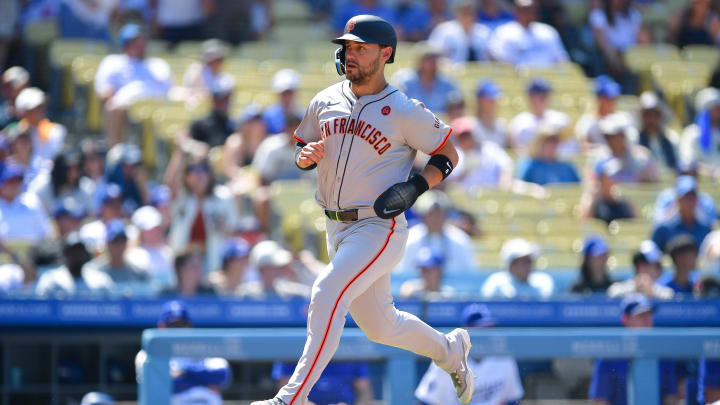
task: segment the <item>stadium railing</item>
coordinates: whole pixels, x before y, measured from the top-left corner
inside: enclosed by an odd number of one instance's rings
[[[665,328],[643,329],[613,328],[572,328],[550,329],[528,328],[498,328],[472,331],[473,354],[481,356],[510,356],[520,359],[575,358],[626,358],[631,360],[631,382],[627,385],[631,405],[659,403],[659,379],[647,376],[659,376],[658,359],[681,358],[720,357],[720,328]],[[139,405],[170,403],[171,387],[169,361],[171,357],[203,357],[218,356],[233,360],[268,361],[297,359],[302,351],[306,337],[306,329],[224,329],[166,330],[150,329],[143,332],[142,347],[149,354],[143,366],[143,380],[139,388]],[[417,357],[410,352],[370,342],[359,329],[346,329],[334,358],[341,360],[383,360],[387,362],[383,396],[388,405],[409,404],[414,402],[413,391],[417,380],[415,364]]]

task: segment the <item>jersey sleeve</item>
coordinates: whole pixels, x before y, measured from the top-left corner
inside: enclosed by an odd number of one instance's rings
[[[443,148],[449,140],[452,131],[450,127],[438,118],[419,101],[414,99],[409,100],[413,105],[405,118],[404,127],[404,137],[407,144],[414,149],[421,151],[429,155],[433,155]]]
[[[589,391],[589,399],[602,399],[607,400],[610,398],[612,389],[611,384],[611,371],[608,363],[602,360],[597,360],[595,364]]]
[[[320,129],[318,117],[318,101],[315,97],[309,105],[300,124],[293,134],[293,138],[298,142],[305,144],[320,140]]]

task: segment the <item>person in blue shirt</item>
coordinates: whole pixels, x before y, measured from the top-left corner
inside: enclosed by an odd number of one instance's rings
[[[479,2],[477,17],[478,21],[492,30],[502,25],[515,19],[513,15],[510,11],[503,7],[501,0],[483,0]]]
[[[334,31],[338,33],[343,32],[346,22],[355,16],[365,14],[379,16],[394,25],[395,22],[393,9],[384,5],[378,0],[350,0],[341,5],[337,5],[331,20],[331,26]]]
[[[404,41],[419,41],[425,39],[428,35],[433,26],[432,23],[432,17],[424,2],[419,3],[413,0],[400,0],[394,8],[394,16],[396,24],[396,28],[399,38]]]
[[[653,215],[653,223],[659,223],[669,219],[676,215],[678,210],[677,205],[677,197],[675,187],[670,187],[661,191],[656,199]],[[696,219],[701,222],[711,226],[718,217],[715,202],[712,196],[698,189],[697,193],[698,203],[695,210]],[[690,162],[680,162],[678,166],[678,176],[688,175],[697,178],[698,176],[698,163],[694,161]]]
[[[665,273],[658,279],[658,283],[666,286],[674,290],[676,295],[693,295],[693,287],[698,278],[698,273],[695,271],[697,267],[698,247],[693,236],[688,234],[679,234],[671,239],[667,244],[667,252],[671,258],[674,264],[674,273]]]
[[[373,401],[373,391],[369,376],[369,365],[364,362],[330,362],[309,394],[308,399],[316,405],[333,405],[337,404],[358,405],[370,405]],[[294,371],[295,363],[278,362],[273,365],[272,377],[280,388],[285,385]]]
[[[574,166],[568,162],[560,161],[558,157],[558,147],[565,135],[564,128],[556,126],[551,123],[545,123],[541,127],[531,144],[530,150],[531,156],[521,159],[518,164],[518,178],[523,181],[543,185],[558,183],[575,183],[580,182],[580,177]]]
[[[720,401],[720,359],[714,358],[715,359],[704,358],[699,360],[698,375],[698,392],[697,399],[700,404],[707,404],[711,405],[716,404]]]
[[[417,65],[416,70],[404,70],[399,72],[395,77],[398,83],[398,88],[405,93],[408,97],[417,99],[423,103],[427,108],[436,113],[447,112],[448,104],[450,97],[455,93],[459,92],[458,87],[447,77],[438,72],[438,63],[442,55],[441,51],[434,46],[427,43],[422,43],[415,46],[421,48]]]
[[[285,131],[287,123],[289,117],[296,117],[301,120],[303,116],[303,111],[299,109],[296,103],[296,93],[300,86],[300,76],[295,70],[287,68],[279,70],[274,76],[272,86],[273,92],[278,95],[278,102],[267,107],[262,114],[262,118],[266,125],[268,134],[277,134]]]
[[[698,197],[697,182],[695,178],[691,176],[681,176],[677,178],[675,190],[676,194],[678,211],[676,215],[656,225],[652,232],[651,238],[663,251],[667,252],[667,244],[670,239],[679,234],[687,233],[694,237],[696,245],[700,246],[705,238],[711,231],[711,227],[703,222],[699,221],[696,215],[696,210],[698,203]]]
[[[628,389],[627,382],[630,369],[628,359],[597,359],[595,364],[588,397],[593,400],[593,405],[624,405],[628,404],[627,393]],[[625,327],[634,328],[649,328],[653,326],[653,315],[654,307],[644,295],[634,294],[622,301],[622,323]],[[674,362],[661,360],[659,365],[660,395],[663,404],[676,403],[677,399],[677,381]],[[642,404],[646,405],[657,405],[655,404]]]

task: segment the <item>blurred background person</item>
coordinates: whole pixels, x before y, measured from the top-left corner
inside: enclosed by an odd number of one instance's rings
[[[522,112],[515,116],[510,122],[509,127],[509,131],[511,138],[510,145],[517,149],[518,153],[527,153],[527,150],[532,140],[537,134],[543,123],[549,123],[553,125],[561,126],[569,124],[569,118],[565,113],[555,110],[549,108],[549,100],[552,93],[553,89],[549,82],[542,78],[533,78],[527,87],[527,92],[529,111]]]
[[[580,177],[572,163],[560,160],[558,154],[558,150],[561,143],[567,136],[567,130],[562,126],[558,126],[551,123],[541,123],[541,127],[537,131],[528,148],[529,155],[518,159],[516,178],[525,182],[534,183],[542,186],[551,184],[580,183]]]
[[[78,0],[60,0],[58,16],[59,34],[64,38],[85,39],[90,40],[109,41],[109,29],[112,16],[119,2],[118,0],[98,0],[94,1]]]
[[[211,295],[215,294],[214,289],[208,285],[204,273],[204,257],[199,251],[189,251],[178,252],[175,256],[174,267],[176,283],[174,286],[167,288],[160,292],[160,295],[164,295],[179,296],[185,299]]]
[[[705,238],[712,230],[708,224],[700,221],[696,213],[698,204],[698,191],[697,180],[691,176],[679,176],[676,181],[677,214],[655,225],[652,231],[652,239],[663,251],[667,252],[667,244],[670,239],[679,234],[691,234],[695,239],[696,246],[700,246]]]
[[[610,251],[606,241],[602,236],[594,235],[585,239],[582,252],[582,260],[579,274],[579,278],[571,287],[569,292],[573,293],[588,294],[605,293],[612,283],[612,280],[609,275],[608,264],[608,259]]]
[[[373,390],[371,381],[369,363],[363,362],[331,361],[324,370],[308,395],[309,402],[316,405],[333,405],[337,404],[358,405],[370,405],[374,403]],[[281,388],[288,382],[295,368],[295,364],[277,362],[273,364],[272,375],[277,387]]]
[[[475,355],[471,352],[468,364],[475,376],[476,391],[468,405],[486,405],[495,404],[518,405],[523,397],[524,392],[516,361],[510,357],[491,356],[485,357]],[[452,384],[451,378],[432,362],[415,391],[415,397],[424,405],[451,405],[460,404]],[[462,326],[482,333],[482,328],[490,328],[496,325],[497,321],[486,306],[481,304],[471,304],[462,309]]]
[[[126,256],[132,266],[150,275],[150,281],[157,290],[167,286],[176,285],[177,281],[175,275],[173,250],[167,242],[165,225],[163,225],[162,216],[156,208],[151,206],[144,206],[132,213],[131,222],[139,232],[136,246],[130,249]]]
[[[92,211],[92,196],[86,193],[81,186],[82,166],[83,168],[82,156],[78,149],[69,149],[56,156],[53,163],[51,172],[37,177],[33,182],[28,185],[28,192],[36,195],[43,204],[47,212],[51,213],[58,202],[64,199],[71,199],[84,210],[88,212]]]
[[[217,295],[235,295],[237,290],[245,280],[248,272],[249,262],[250,245],[242,238],[233,238],[227,240],[224,247],[222,258],[222,267],[218,270],[214,271],[209,274],[209,280]]]
[[[498,85],[490,79],[480,79],[477,85],[476,92],[476,106],[475,117],[477,121],[477,125],[473,133],[475,139],[479,144],[482,140],[496,143],[500,147],[506,149],[512,149],[511,140],[508,134],[507,123],[505,119],[497,115],[497,101],[502,95],[502,91]]]
[[[599,128],[605,140],[605,144],[593,152],[594,157],[596,162],[612,157],[618,159],[621,163],[621,170],[614,176],[620,183],[651,182],[657,182],[659,178],[659,172],[656,162],[651,153],[646,147],[628,141],[628,132],[631,128],[621,115],[613,114],[604,118],[599,124]]]
[[[34,245],[39,244],[51,236],[52,229],[48,216],[38,198],[33,194],[23,193],[22,188],[24,172],[20,166],[12,163],[4,164],[0,162],[0,236],[4,244],[13,243]]]
[[[439,72],[439,63],[442,57],[441,50],[431,43],[422,43],[415,46],[420,48],[417,64],[415,70],[406,69],[401,71],[396,74],[394,79],[398,82],[397,87],[409,97],[414,98],[422,102],[427,108],[436,113],[446,113],[449,95],[459,91],[457,87],[453,81],[445,75]]]
[[[24,170],[23,185],[23,191],[38,178],[49,176],[53,166],[53,160],[34,153],[32,133],[26,126],[15,123],[9,125],[4,131],[4,136],[7,143],[7,155],[5,160],[7,164],[16,164]]]
[[[670,112],[655,92],[643,92],[640,97],[640,119],[635,142],[647,148],[652,154],[655,160],[663,163],[664,167],[670,170],[675,170],[680,164],[677,152],[677,147],[680,141],[680,136],[672,129],[668,125]]]
[[[267,124],[262,117],[263,113],[262,106],[255,104],[250,104],[244,108],[239,119],[236,123],[236,127],[235,132],[228,137],[223,148],[222,157],[223,172],[228,178],[233,179],[239,176],[242,177],[242,168],[251,164],[258,147],[268,134]]]
[[[406,41],[416,42],[427,38],[433,26],[432,16],[428,9],[428,5],[423,2],[418,2],[411,0],[399,0],[394,8],[394,13],[395,27],[399,40]]]
[[[506,8],[506,2],[499,0],[480,0],[478,3],[478,21],[482,24],[486,25],[491,31],[502,25],[515,19],[515,16]]]
[[[251,166],[260,177],[260,185],[267,186],[278,180],[295,180],[304,177],[314,177],[314,174],[309,173],[298,170],[294,162],[295,150],[297,142],[293,137],[295,129],[299,126],[301,120],[297,117],[293,115],[286,119],[286,127],[284,131],[267,137],[259,145],[254,155]]]
[[[149,204],[150,198],[150,176],[148,171],[143,165],[143,152],[137,145],[130,143],[119,143],[114,146],[107,152],[105,163],[107,180],[121,187],[124,207],[127,211],[131,212],[141,206]]]
[[[486,299],[500,299],[523,298],[547,299],[554,293],[554,281],[549,274],[534,269],[534,264],[539,254],[538,246],[524,239],[517,238],[506,241],[500,251],[501,264],[505,270],[493,273],[489,276],[480,289],[481,296]]]
[[[580,204],[582,217],[587,218],[597,218],[609,225],[612,221],[620,219],[630,219],[636,217],[635,208],[630,200],[622,196],[616,177],[622,168],[622,164],[617,158],[611,158],[600,161],[595,165],[594,174],[595,181],[590,183],[590,189],[582,195]]]
[[[190,138],[198,143],[202,143],[202,145],[198,145],[194,142],[184,147],[200,150],[224,145],[228,137],[234,132],[235,126],[233,120],[229,116],[229,111],[232,100],[232,94],[235,89],[236,84],[233,76],[226,73],[220,73],[215,77],[207,90],[211,97],[211,103],[212,107],[210,113],[206,116],[192,122],[189,129]]]
[[[621,90],[620,85],[611,78],[605,75],[600,75],[594,81],[596,101],[596,110],[582,115],[578,120],[575,126],[575,136],[583,147],[583,150],[588,150],[606,143],[599,128],[599,122],[610,115],[616,113],[617,98],[621,95]]]
[[[191,101],[192,105],[196,104],[205,96],[212,92],[213,87],[222,76],[224,64],[228,51],[224,43],[217,39],[208,39],[202,43],[200,52],[201,54],[201,60],[188,66],[183,75],[182,81],[182,85],[188,93],[186,96]]]
[[[717,404],[720,399],[720,362],[716,359],[704,358],[700,360],[698,370],[698,380],[699,384],[698,395],[698,402],[713,405]]]
[[[244,298],[250,298],[258,300],[273,298],[289,299],[293,298],[308,299],[311,291],[310,287],[299,282],[294,266],[292,254],[283,248],[276,241],[268,240],[256,244],[250,252],[249,262],[251,267],[259,279],[241,284],[237,290],[237,295]]]
[[[711,46],[717,43],[718,37],[720,33],[720,13],[717,2],[713,0],[691,0],[685,4],[683,8],[675,13],[669,20],[668,29],[668,42],[672,43],[681,48],[690,45],[704,45]]]
[[[127,260],[126,255],[128,251],[128,237],[125,229],[125,225],[122,220],[116,219],[109,222],[107,227],[106,238],[106,248],[105,253],[93,259],[84,265],[83,272],[88,271],[98,271],[109,276],[113,284],[110,288],[116,291],[131,283],[140,283],[147,282],[150,278],[148,273],[135,267]]]
[[[632,257],[632,262],[634,270],[634,276],[624,281],[619,281],[614,283],[608,288],[607,293],[608,297],[613,298],[620,298],[631,296],[636,293],[640,293],[648,297],[658,299],[671,299],[674,295],[674,291],[668,287],[660,285],[657,281],[662,273],[662,267],[661,262],[663,254],[654,242],[649,240],[642,241],[637,250]]]
[[[214,4],[213,0],[147,0],[152,12],[153,17],[152,24],[157,33],[160,38],[173,44],[181,41],[196,40],[202,39],[204,35],[204,24],[207,16],[212,12]]]
[[[694,161],[698,162],[700,173],[704,175],[709,175],[716,178],[720,175],[720,133],[720,90],[710,87],[698,92],[695,99],[695,108],[697,113],[694,123],[685,128],[682,135],[680,150],[680,159],[688,162]]]
[[[117,184],[109,183],[102,191],[99,196],[99,209],[93,213],[98,219],[83,224],[80,230],[80,235],[87,246],[94,254],[103,252],[105,248],[107,224],[114,219],[125,220],[125,214],[123,206],[123,196],[120,188]]]
[[[384,4],[384,2],[377,0],[350,0],[346,2],[338,4],[333,7],[334,12],[330,20],[331,29],[336,33],[342,33],[346,24],[354,16],[363,14],[374,15],[382,18],[392,24],[395,22],[393,18],[394,13],[392,9]]]
[[[697,266],[698,250],[698,246],[693,236],[686,234],[681,234],[674,237],[668,241],[666,251],[672,260],[675,270],[671,273],[665,273],[658,279],[658,283],[672,289],[677,297],[683,296],[688,297],[693,294],[693,286],[698,280]]]
[[[655,203],[652,219],[652,223],[659,223],[667,220],[678,214],[678,204],[676,192],[676,185],[671,185],[658,193]],[[697,189],[697,193],[698,203],[695,209],[695,216],[698,221],[711,226],[718,217],[714,198],[705,191]],[[680,161],[677,170],[677,178],[684,176],[691,176],[698,179],[698,166],[696,162],[684,162]]]
[[[268,134],[277,134],[283,132],[287,127],[287,120],[296,118],[301,120],[303,116],[303,109],[297,103],[297,92],[300,88],[301,84],[300,74],[296,71],[292,69],[281,69],[274,74],[272,81],[272,90],[277,96],[277,101],[266,108],[262,114],[262,118],[266,126],[266,130]]]
[[[4,71],[0,79],[0,130],[11,124],[19,121],[20,117],[16,110],[15,105],[17,97],[21,91],[29,85],[30,74],[26,69],[20,66],[13,66]]]
[[[471,62],[487,60],[487,47],[489,42],[490,32],[489,28],[477,22],[477,9],[474,1],[463,0],[457,2],[453,8],[455,18],[437,25],[430,34],[428,41],[437,49],[442,50],[444,54],[451,62],[461,64],[467,62]]]
[[[454,293],[454,289],[450,286],[443,283],[443,266],[445,258],[442,252],[436,252],[428,247],[423,247],[418,251],[418,255],[416,259],[416,265],[419,269],[421,278],[411,279],[406,281],[400,286],[399,296],[404,299],[423,299],[427,300],[438,299],[446,299],[451,297]]]
[[[628,389],[627,384],[630,371],[628,360],[612,359],[598,359],[595,363],[595,367],[590,388],[589,397],[598,405],[624,405],[628,403],[627,397]],[[653,317],[654,307],[643,294],[633,294],[622,301],[621,306],[622,313],[621,320],[624,327],[631,328],[651,328],[653,324]],[[677,400],[677,392],[678,388],[674,362],[661,360],[659,366],[659,381],[660,397],[663,404],[675,404]],[[654,376],[647,376],[648,379]]]
[[[31,135],[33,146],[33,154],[52,160],[60,153],[66,140],[67,132],[66,128],[61,124],[51,121],[47,115],[47,101],[45,93],[41,90],[35,87],[30,87],[23,90],[19,93],[15,101],[15,111],[20,119],[19,123],[20,127],[23,131],[29,131]]]

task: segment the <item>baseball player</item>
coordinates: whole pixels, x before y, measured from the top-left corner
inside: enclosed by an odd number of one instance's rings
[[[304,170],[318,169],[317,201],[325,211],[328,249],[331,262],[317,278],[313,286],[308,316],[308,336],[303,353],[289,381],[272,400],[252,402],[252,405],[306,405],[308,394],[337,349],[348,311],[372,341],[405,349],[430,358],[442,369],[451,375],[457,396],[464,405],[470,401],[474,388],[474,376],[466,363],[471,344],[467,330],[456,329],[445,335],[435,330],[414,316],[396,309],[390,291],[390,271],[401,259],[407,238],[407,223],[402,213],[413,205],[418,196],[447,177],[457,163],[457,151],[449,140],[451,130],[420,102],[410,98],[385,81],[384,64],[393,62],[397,43],[396,35],[390,23],[376,16],[358,14],[347,22],[343,35],[332,41],[342,46],[336,52],[337,73],[345,74],[346,79],[318,93],[311,102],[300,125],[295,132],[297,166]],[[432,156],[421,173],[408,178],[417,150]]]

